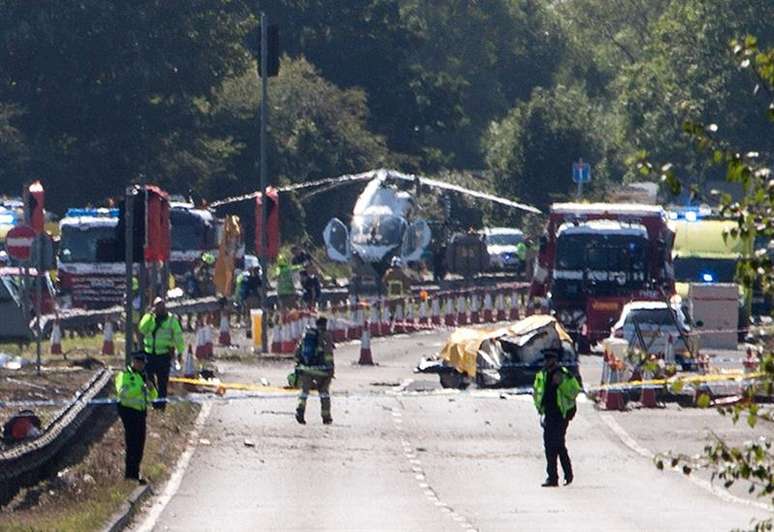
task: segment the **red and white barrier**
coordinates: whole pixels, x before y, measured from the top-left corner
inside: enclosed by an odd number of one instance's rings
[[[491,323],[495,321],[494,317],[493,300],[490,292],[486,292],[483,299],[483,321],[487,323]]]
[[[370,334],[369,327],[366,326],[362,328],[361,340],[361,344],[360,355],[358,363],[360,365],[372,365],[374,364],[372,356],[370,340]]]
[[[197,359],[209,359],[213,354],[210,328],[208,324],[207,324],[197,326],[196,335],[195,355]]]
[[[62,334],[60,325],[58,321],[55,321],[53,325],[50,340],[50,354],[55,355],[62,355]]]
[[[511,321],[517,321],[520,319],[519,310],[519,300],[516,292],[512,292],[509,300],[510,302],[509,315],[508,319]]]
[[[281,332],[281,324],[274,324],[271,328],[271,340],[270,351],[273,353],[281,353],[281,341],[282,337]]]
[[[406,304],[406,312],[404,324],[404,332],[411,333],[409,332],[414,332],[417,330],[415,318],[414,301],[411,299],[409,299]]]
[[[505,300],[503,292],[498,292],[495,302],[496,316],[496,320],[499,322],[506,321],[507,315],[505,309]]]
[[[431,302],[431,324],[435,326],[441,326],[441,321],[440,298],[438,297],[434,297]]]
[[[624,410],[626,402],[623,389],[607,388],[600,391],[599,396],[599,404],[606,410]],[[622,378],[621,371],[617,369],[614,355],[610,354],[606,352],[603,357],[603,368],[601,382],[602,385],[609,385],[621,382]]]
[[[480,301],[478,293],[475,290],[471,296],[470,323],[472,324],[476,324],[480,323]]]
[[[421,299],[420,302],[418,312],[418,323],[421,327],[425,327],[429,324],[428,309],[427,303],[426,299]]]
[[[379,309],[377,304],[375,302],[369,306],[368,313],[368,326],[369,332],[372,337],[378,337],[382,336],[382,329]]]
[[[391,326],[391,317],[390,313],[389,306],[386,301],[382,298],[381,305],[381,311],[380,332],[382,336],[388,335],[392,333]]]
[[[192,378],[197,374],[192,350],[190,344],[184,357],[183,372],[183,376],[186,378]]]
[[[444,308],[444,324],[449,327],[452,327],[456,325],[456,317],[453,297],[449,296],[445,299]]]
[[[460,294],[457,299],[457,325],[462,326],[468,324],[467,307],[467,303],[466,298],[464,294]]]
[[[219,344],[222,346],[231,346],[231,340],[229,318],[225,312],[221,314],[219,329]]]
[[[101,351],[103,355],[113,355],[115,351],[114,340],[114,336],[113,323],[110,321],[106,321],[103,327],[103,338],[102,351]]]
[[[404,315],[402,303],[399,302],[396,307],[394,319],[393,324],[393,333],[401,334],[406,332]]]

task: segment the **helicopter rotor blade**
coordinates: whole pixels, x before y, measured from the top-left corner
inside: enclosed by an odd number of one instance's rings
[[[528,212],[538,214],[542,213],[540,210],[532,206],[517,202],[495,195],[470,189],[457,185],[434,179],[427,178],[421,176],[409,175],[396,172],[389,172],[387,177],[405,181],[418,182],[422,185],[455,192],[477,198],[482,199]]]
[[[276,189],[281,193],[286,192],[293,192],[309,188],[320,187],[325,187],[321,190],[313,191],[302,198],[303,201],[319,193],[334,189],[341,186],[363,182],[372,180],[375,176],[375,172],[367,172],[359,174],[345,175],[337,177],[320,179],[318,180],[281,186]],[[217,207],[221,205],[242,201],[255,198],[260,195],[260,191],[255,191],[250,193],[221,200],[212,203],[211,207]]]

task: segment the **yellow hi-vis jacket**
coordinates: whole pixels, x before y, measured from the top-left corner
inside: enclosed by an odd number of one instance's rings
[[[156,399],[158,395],[157,391],[153,385],[146,382],[143,374],[129,367],[124,371],[120,372],[116,377],[115,381],[116,391],[120,405],[140,411],[145,411],[149,403]]]
[[[139,332],[144,336],[144,349],[147,354],[152,355],[162,355],[169,354],[174,350],[179,354],[185,352],[185,344],[182,329],[179,321],[177,317],[169,313],[164,321],[158,322],[155,313],[149,312],[144,315],[139,324]]]

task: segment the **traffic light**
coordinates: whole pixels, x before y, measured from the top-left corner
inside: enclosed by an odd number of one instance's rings
[[[280,61],[279,57],[280,53],[279,46],[279,30],[277,25],[272,24],[267,27],[267,71],[268,77],[276,77],[279,72]],[[262,76],[261,63],[262,54],[261,51],[261,43],[260,36],[259,34],[257,50],[258,75]]]

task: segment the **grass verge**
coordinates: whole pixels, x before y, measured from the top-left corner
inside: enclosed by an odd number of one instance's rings
[[[5,507],[0,510],[0,530],[12,532],[31,531],[83,531],[100,530],[138,484],[123,480],[124,455],[123,428],[112,407],[105,407],[93,425],[83,442],[73,445],[57,467],[58,472],[49,479],[23,490]],[[148,420],[148,434],[141,473],[155,486],[161,485],[170,475],[193,427],[200,405],[192,403],[172,403],[164,414],[151,410]]]

